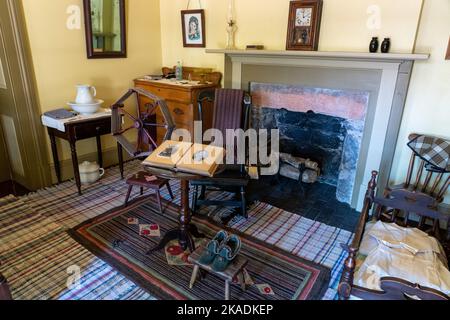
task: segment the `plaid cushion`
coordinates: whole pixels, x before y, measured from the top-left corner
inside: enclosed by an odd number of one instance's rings
[[[415,154],[427,162],[436,170],[450,172],[450,141],[430,136],[420,135],[408,143],[408,146],[412,149]]]

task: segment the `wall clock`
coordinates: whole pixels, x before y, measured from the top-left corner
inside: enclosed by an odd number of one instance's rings
[[[291,1],[290,4],[289,18],[286,50],[297,50],[314,51],[318,49],[319,36],[323,2],[322,0],[304,0],[300,1]]]

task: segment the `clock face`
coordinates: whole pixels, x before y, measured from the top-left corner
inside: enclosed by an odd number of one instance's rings
[[[295,26],[298,27],[302,27],[311,26],[311,24],[313,8],[298,8],[296,11],[296,15]]]

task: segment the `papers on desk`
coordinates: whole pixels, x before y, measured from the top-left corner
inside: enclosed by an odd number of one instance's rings
[[[148,76],[143,78],[138,79],[138,80],[151,82],[178,86],[191,87],[202,86],[202,84],[200,84],[200,81],[178,80],[174,79],[164,79],[166,78],[158,79],[150,79]],[[205,84],[212,84],[212,82],[208,82]]]
[[[57,119],[50,117],[46,115],[42,115],[41,120],[43,125],[47,127],[57,129],[58,131],[65,132],[65,126],[67,123],[74,122],[84,121],[99,118],[111,116],[111,110],[102,108],[97,113],[90,115],[77,115],[73,117],[65,119]]]

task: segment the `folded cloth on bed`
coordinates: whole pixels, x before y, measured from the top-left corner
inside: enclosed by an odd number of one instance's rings
[[[374,222],[369,222],[366,226],[365,233],[360,248],[359,252],[364,255],[368,256],[373,250],[377,249],[380,243],[388,247],[393,248],[406,249],[414,255],[420,253],[436,253],[444,265],[447,266],[447,261],[444,249],[435,238],[416,228],[408,228],[402,227],[394,223],[385,223],[381,221]]]
[[[436,253],[431,251],[415,254],[408,250],[403,248],[395,248],[387,246],[380,242],[377,247],[369,254],[359,269],[355,274],[354,283],[356,285],[374,290],[381,290],[380,285],[380,279],[383,277],[394,277],[403,279],[412,283],[438,290],[450,296],[450,272],[441,261]]]

